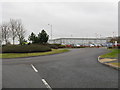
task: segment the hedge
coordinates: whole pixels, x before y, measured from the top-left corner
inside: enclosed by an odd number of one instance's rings
[[[61,48],[65,48],[66,46],[65,45],[57,44],[49,44],[46,46],[50,46],[48,47],[55,49]]]
[[[14,45],[6,46],[2,47],[2,53],[27,53],[38,52],[42,52],[51,51],[51,48],[47,46],[43,45],[40,45],[32,44],[30,45]]]

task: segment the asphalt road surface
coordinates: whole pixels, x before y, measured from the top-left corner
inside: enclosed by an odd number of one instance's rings
[[[118,71],[114,69],[101,64],[97,61],[97,57],[100,55],[105,53],[108,52],[106,49],[102,48],[82,48],[78,49],[71,49],[70,52],[63,53],[59,54],[45,56],[31,57],[27,58],[7,59],[3,59],[3,88],[45,88],[48,86],[52,88],[117,88],[118,86]],[[47,83],[49,85],[45,85],[45,82],[42,80],[44,79]]]

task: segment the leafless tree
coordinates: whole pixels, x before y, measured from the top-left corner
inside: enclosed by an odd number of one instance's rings
[[[2,40],[1,38],[1,44],[4,40],[6,44],[9,42],[10,32],[9,24],[7,23],[3,23],[0,27],[0,31],[2,35],[1,34],[2,38],[1,36]]]
[[[21,21],[22,20],[17,20],[17,29],[16,30],[19,43],[19,44],[23,44],[21,43],[25,41],[24,40],[25,30]]]
[[[21,21],[22,20],[16,19],[18,20],[13,19],[9,19],[11,20],[7,23],[2,23],[4,24],[0,25],[0,30],[1,34],[0,32],[1,38],[0,43],[4,41],[5,41],[6,44],[10,42],[8,41],[10,37],[12,40],[14,45],[15,43],[15,39],[19,39],[18,40],[21,45],[22,41],[23,43],[24,41],[25,30]]]
[[[11,19],[10,18],[10,23],[11,35],[13,42],[14,45],[15,39],[17,36],[17,20]]]

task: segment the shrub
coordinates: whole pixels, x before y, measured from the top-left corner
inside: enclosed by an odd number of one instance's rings
[[[48,47],[55,49],[61,48],[65,48],[66,46],[65,45],[57,44],[49,44],[46,46],[50,46]]]
[[[67,46],[63,45],[59,45],[58,48],[65,48]]]
[[[33,44],[29,45],[14,45],[6,46],[2,47],[2,53],[27,53],[38,52],[42,52],[51,51],[51,48],[45,45],[42,45]]]
[[[83,46],[73,46],[75,47],[71,47],[74,48],[86,48]]]
[[[52,45],[60,46],[62,44],[53,43]]]
[[[58,46],[53,44],[50,44],[47,46],[53,49],[58,49]]]

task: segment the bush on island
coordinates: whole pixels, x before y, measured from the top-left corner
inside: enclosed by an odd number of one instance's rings
[[[44,52],[51,51],[51,48],[45,45],[33,44],[29,44],[31,45],[11,45],[2,47],[2,53],[27,53],[40,52]]]

